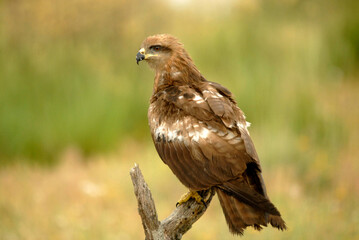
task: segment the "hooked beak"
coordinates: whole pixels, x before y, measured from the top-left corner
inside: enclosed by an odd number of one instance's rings
[[[143,48],[142,47],[136,55],[136,62],[138,66],[139,62],[145,59],[145,49]]]

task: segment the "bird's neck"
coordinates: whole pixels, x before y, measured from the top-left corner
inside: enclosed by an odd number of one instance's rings
[[[156,71],[154,83],[153,92],[156,93],[170,86],[177,85],[191,85],[197,82],[205,80],[204,79],[199,71],[192,61],[189,57],[177,57],[170,60],[161,68],[157,68]]]

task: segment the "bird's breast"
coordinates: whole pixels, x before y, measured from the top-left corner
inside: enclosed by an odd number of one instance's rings
[[[173,109],[169,108],[165,109],[158,109],[155,105],[151,105],[148,113],[148,117],[151,133],[155,142],[162,142],[183,141],[185,136],[184,131],[187,125],[190,124],[190,117],[185,115],[178,109]]]

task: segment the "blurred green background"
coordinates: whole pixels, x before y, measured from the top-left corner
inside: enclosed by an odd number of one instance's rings
[[[144,236],[128,172],[135,161],[139,164],[153,192],[160,218],[166,217],[173,209],[176,201],[186,190],[161,161],[153,148],[147,123],[147,110],[154,74],[145,64],[136,65],[135,56],[144,37],[158,33],[169,33],[178,36],[207,80],[218,82],[230,89],[252,125],[250,131],[262,162],[269,195],[281,212],[290,229],[284,233],[268,227],[259,233],[249,229],[242,239],[359,239],[359,174],[359,126],[359,1],[289,0],[193,1],[185,0],[157,1],[95,0],[16,0],[1,0],[0,5],[0,239],[143,239]],[[206,213],[182,239],[238,239],[229,233],[216,198]]]

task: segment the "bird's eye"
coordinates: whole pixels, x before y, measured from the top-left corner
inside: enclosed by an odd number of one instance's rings
[[[159,51],[161,48],[161,46],[159,45],[153,45],[155,46],[151,46],[151,49],[155,51]]]

